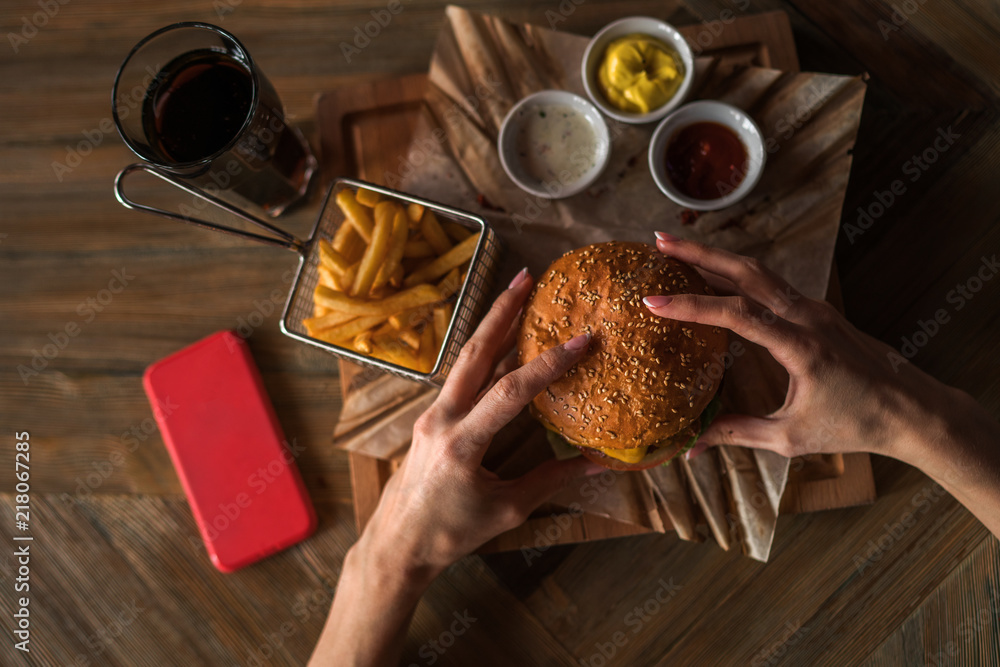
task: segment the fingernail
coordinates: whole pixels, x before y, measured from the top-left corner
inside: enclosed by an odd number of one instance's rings
[[[679,237],[673,235],[665,232],[658,231],[654,232],[657,239],[667,242],[671,242],[680,240]]]
[[[671,296],[648,296],[643,298],[643,303],[650,308],[660,308],[668,305],[672,301],[673,297]]]
[[[512,289],[524,282],[528,275],[528,271],[527,267],[523,267],[521,271],[517,273],[510,283],[507,289]]]
[[[604,471],[609,470],[608,468],[592,461],[588,461],[587,465],[583,469],[580,476],[593,476],[599,474],[603,474]]]
[[[563,344],[565,349],[571,351],[578,351],[586,347],[589,343],[592,337],[590,333],[585,333],[576,336]]]

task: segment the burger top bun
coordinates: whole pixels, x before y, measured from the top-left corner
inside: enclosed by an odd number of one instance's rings
[[[704,279],[689,265],[663,255],[650,245],[640,243],[608,242],[573,250],[552,263],[539,279],[523,311],[517,343],[520,364],[527,363],[546,350],[587,331],[594,335],[588,351],[578,364],[533,400],[533,412],[545,425],[575,445],[621,449],[652,445],[672,437],[699,417],[717,391],[719,373],[709,373],[716,354],[724,355],[728,336],[721,328],[660,318],[650,313],[641,300],[646,296],[691,293],[713,294]]]

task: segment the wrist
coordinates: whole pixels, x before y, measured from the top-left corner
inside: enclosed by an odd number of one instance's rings
[[[364,579],[367,590],[377,590],[381,593],[404,598],[413,598],[414,604],[441,571],[419,563],[415,559],[407,557],[405,551],[385,544],[372,536],[371,531],[365,531],[359,540],[349,550],[345,558],[345,569]]]
[[[971,454],[969,432],[982,432],[983,425],[991,421],[983,409],[971,396],[957,389],[943,385],[932,401],[920,401],[903,431],[902,443],[897,449],[895,457],[920,469],[939,482],[948,482],[956,478],[956,471],[968,469],[972,464],[968,459]]]

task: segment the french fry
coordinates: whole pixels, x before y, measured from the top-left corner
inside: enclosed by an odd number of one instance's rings
[[[355,198],[358,203],[373,208],[378,204],[382,197],[376,192],[363,188],[359,188],[356,193]]]
[[[340,282],[335,274],[327,267],[321,264],[317,269],[318,273],[318,283],[338,291],[342,291]]]
[[[418,361],[415,353],[402,343],[397,341],[395,345],[379,346],[373,346],[371,356],[387,362],[395,364],[413,370],[417,368]]]
[[[377,315],[359,317],[348,321],[336,326],[316,332],[312,337],[339,345],[345,346],[360,334],[384,322],[386,317]]]
[[[417,228],[424,213],[425,207],[419,204],[412,203],[407,206],[407,213],[411,228]]]
[[[370,354],[372,351],[372,334],[371,329],[355,336],[353,343],[354,349],[365,354]]]
[[[378,300],[386,298],[396,293],[397,290],[387,285],[379,287],[373,287],[367,295],[370,300]]]
[[[335,311],[354,314],[356,316],[368,316],[381,315],[383,320],[395,313],[438,301],[439,294],[436,288],[428,284],[419,284],[408,288],[384,299],[373,301],[351,297],[321,285],[317,287],[314,300],[322,305]]]
[[[419,350],[421,343],[421,336],[414,328],[405,328],[400,330],[398,335],[399,339],[405,343],[415,351]]]
[[[350,190],[341,190],[336,197],[337,204],[353,227],[366,243],[370,244],[374,225],[370,210],[358,202]]]
[[[445,232],[457,243],[463,241],[475,232],[453,221],[446,221],[440,224]]]
[[[327,315],[331,311],[327,308],[318,304],[314,304],[314,310],[313,308],[314,317],[321,317]]]
[[[395,288],[398,288],[402,286],[402,282],[404,278],[405,273],[402,264],[398,264],[395,270],[389,280],[389,285]]]
[[[439,347],[444,344],[447,332],[452,316],[452,307],[450,303],[433,308],[433,327],[435,334],[435,339]]]
[[[479,234],[475,234],[454,247],[445,254],[439,257],[428,265],[417,270],[406,277],[403,283],[404,287],[409,287],[441,277],[452,269],[469,260],[473,255],[479,239]]]
[[[388,319],[388,324],[397,330],[416,327],[430,321],[432,308],[429,304],[416,308],[400,312],[390,316]]]
[[[421,231],[423,235],[438,256],[446,254],[452,247],[452,243],[442,228],[437,218],[432,211],[425,211],[421,221]]]
[[[360,265],[360,260],[348,267],[348,268],[339,278],[339,283],[342,287],[339,291],[347,293],[352,286],[355,279],[355,277]]]
[[[451,270],[437,285],[441,300],[445,300],[449,298],[458,291],[462,283],[461,274],[457,266]]]
[[[385,257],[393,229],[393,222],[397,208],[396,204],[387,201],[378,203],[375,210],[375,224],[370,242],[362,259],[353,283],[351,293],[355,296],[365,296],[370,291],[380,266]]]
[[[408,234],[407,217],[401,209],[396,212],[393,221],[392,234],[389,242],[389,246],[386,252],[385,259],[378,271],[373,284],[374,288],[388,284],[391,278],[401,267],[400,263],[404,252]]]
[[[409,258],[433,257],[435,254],[433,247],[425,240],[413,240],[407,242],[404,247],[403,256]]]
[[[331,242],[331,247],[341,254],[347,261],[352,262],[358,260],[363,250],[363,241],[356,231],[354,226],[345,221],[344,223],[339,226]]]
[[[433,327],[427,325],[422,331],[419,342],[418,355],[418,370],[423,373],[429,373],[433,368],[437,355],[438,347],[435,343],[435,333]]]
[[[327,330],[357,318],[354,315],[342,313],[335,311],[329,311],[326,314],[303,320],[308,332],[312,336],[322,331]]]
[[[320,239],[319,244],[319,257],[321,264],[339,275],[346,271],[350,264],[338,251],[334,249],[330,243],[324,239]]]

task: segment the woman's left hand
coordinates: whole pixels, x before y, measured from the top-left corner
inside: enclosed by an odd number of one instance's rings
[[[521,368],[507,372],[516,365],[515,343],[520,311],[531,291],[532,279],[524,269],[498,299],[464,348],[434,404],[416,421],[412,444],[403,464],[388,482],[379,505],[359,543],[380,563],[415,574],[419,579],[433,578],[441,570],[494,537],[523,523],[533,510],[576,477],[605,470],[581,458],[564,461],[550,460],[518,479],[503,480],[482,466],[483,457],[494,435],[552,382],[560,377],[582,357],[591,339],[587,333],[549,350]]]

